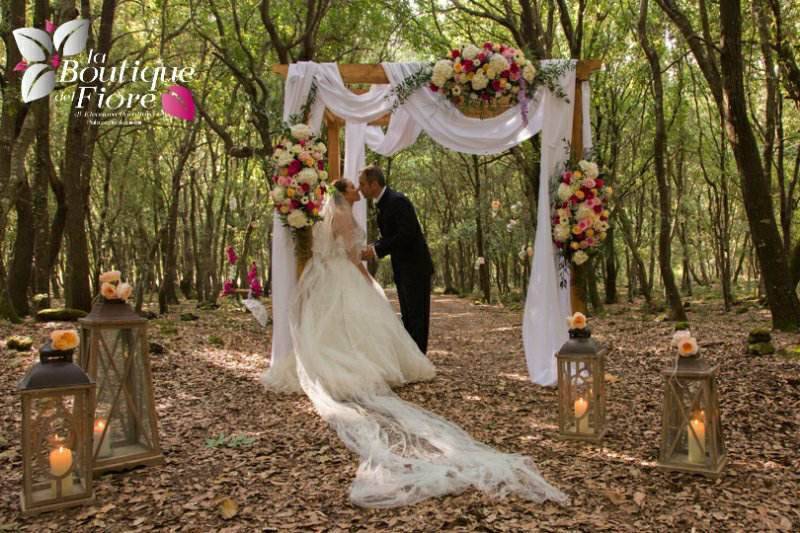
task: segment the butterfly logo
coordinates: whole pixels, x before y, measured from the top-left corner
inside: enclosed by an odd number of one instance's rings
[[[20,28],[13,31],[14,37],[23,59],[14,67],[14,71],[24,72],[21,87],[23,102],[30,102],[47,96],[55,89],[55,74],[61,63],[61,58],[79,54],[86,48],[90,23],[88,19],[76,19],[67,22],[57,27],[49,20],[45,21],[45,30],[34,28]]]

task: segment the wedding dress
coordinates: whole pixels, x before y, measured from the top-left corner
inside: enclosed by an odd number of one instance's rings
[[[409,382],[433,379],[436,370],[407,333],[379,285],[371,278],[369,282],[356,267],[363,234],[353,218],[351,206],[337,194],[324,206],[324,221],[314,226],[313,256],[299,281],[290,319],[295,356],[277,372],[273,369],[261,379],[269,389],[287,391],[301,388],[311,400],[320,416],[331,425],[348,448],[359,455],[361,461],[350,491],[351,502],[359,506],[385,508],[412,504],[430,497],[459,493],[472,486],[497,498],[512,493],[535,502],[550,500],[565,502],[566,496],[543,479],[531,459],[520,455],[502,453],[474,440],[462,429],[441,417],[401,399],[392,392],[391,387]]]

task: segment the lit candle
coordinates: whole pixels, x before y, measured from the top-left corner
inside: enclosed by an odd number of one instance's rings
[[[56,485],[56,481],[61,485],[61,496],[67,496],[72,494],[72,475],[64,477],[70,470],[72,466],[72,451],[62,445],[60,445],[49,453],[49,458],[50,470],[51,474],[59,479],[51,481],[51,489],[53,497],[57,497]]]
[[[692,418],[687,429],[688,433],[688,456],[689,462],[701,464],[705,463],[705,450],[706,446],[705,433],[705,426],[704,421],[700,418]]]
[[[589,433],[588,417],[584,416],[588,409],[588,401],[580,396],[574,403],[574,414],[577,421],[577,433]]]
[[[110,436],[106,430],[105,438],[103,438],[103,434],[106,427],[106,422],[102,419],[97,419],[95,423],[93,432],[94,450],[98,457],[107,457],[111,455]],[[98,451],[98,446],[99,448],[99,454]]]

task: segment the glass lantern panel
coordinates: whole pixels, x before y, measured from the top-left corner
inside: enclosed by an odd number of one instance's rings
[[[79,437],[86,429],[81,427],[81,414],[86,414],[85,396],[81,394],[68,394],[33,397],[30,404],[31,488],[31,499],[33,504],[85,494],[87,485],[83,477],[83,467],[87,458],[83,457],[83,447]]]
[[[146,375],[141,355],[142,337],[137,329],[124,328],[120,329],[109,329],[103,328],[98,330],[100,336],[97,366],[98,384],[97,405],[95,423],[95,448],[98,459],[114,456],[129,456],[152,449],[149,419],[149,399],[145,382]]]
[[[709,411],[705,384],[705,380],[697,379],[678,378],[668,377],[667,382],[667,391],[664,426],[666,459],[672,462],[703,465],[707,462],[707,444],[708,440],[706,415]]]
[[[591,434],[595,432],[592,411],[594,407],[594,387],[591,363],[584,360],[576,361],[566,361],[566,372],[568,392],[564,399],[567,403],[563,407],[567,413],[571,414],[572,419],[567,429],[572,432],[583,434]]]

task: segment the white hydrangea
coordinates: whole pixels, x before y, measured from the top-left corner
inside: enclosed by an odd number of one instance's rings
[[[480,49],[476,46],[472,44],[468,44],[463,48],[462,53],[463,58],[471,60],[473,59],[480,53]]]
[[[293,137],[299,140],[305,140],[311,137],[313,133],[311,129],[308,125],[304,124],[297,124],[291,127],[291,133]]]
[[[313,168],[309,168],[307,167],[298,173],[297,178],[298,183],[303,184],[316,185],[318,178],[318,172]]]
[[[562,242],[566,241],[570,237],[571,231],[569,224],[560,224],[554,227],[554,236],[557,241]]]
[[[285,198],[285,191],[283,187],[276,187],[276,188],[272,190],[271,195],[272,198],[275,203],[280,203],[281,201],[282,203]]]
[[[322,154],[324,154],[327,152],[327,148],[325,144],[321,142],[318,142],[314,147],[314,149],[318,152]]]
[[[582,251],[577,251],[573,256],[573,261],[574,261],[576,265],[580,265],[584,263],[588,260],[589,256],[584,252]]]
[[[296,144],[291,147],[290,152],[294,154],[298,154],[303,151],[303,147],[301,145],[297,144]]]
[[[488,79],[482,72],[478,72],[471,81],[472,89],[478,91],[484,89],[488,84]]]
[[[283,151],[283,153],[278,157],[277,162],[278,166],[282,166],[281,167],[289,165],[294,158],[294,156],[291,152]]]
[[[576,212],[576,216],[578,220],[582,220],[588,218],[593,218],[595,214],[592,208],[588,207],[584,202],[578,208]]]
[[[320,180],[323,181],[327,180],[328,176],[328,175],[327,171],[322,170],[317,172]]]
[[[432,82],[441,87],[449,79],[453,76],[453,63],[449,60],[444,59],[437,62],[433,69]]]
[[[596,163],[582,160],[578,163],[580,168],[587,177],[594,179],[599,175],[599,171],[598,167]]]
[[[287,219],[287,223],[292,227],[297,228],[301,228],[307,226],[308,220],[304,212],[300,210],[295,210],[288,215]]]
[[[492,55],[489,64],[490,70],[496,73],[499,73],[507,69],[509,66],[508,62],[502,54],[496,53]]]
[[[528,64],[523,68],[522,73],[523,78],[528,82],[532,82],[536,74],[536,69],[532,64]]]
[[[562,202],[566,201],[573,195],[572,190],[570,186],[562,182],[559,186],[557,193],[559,198]]]

